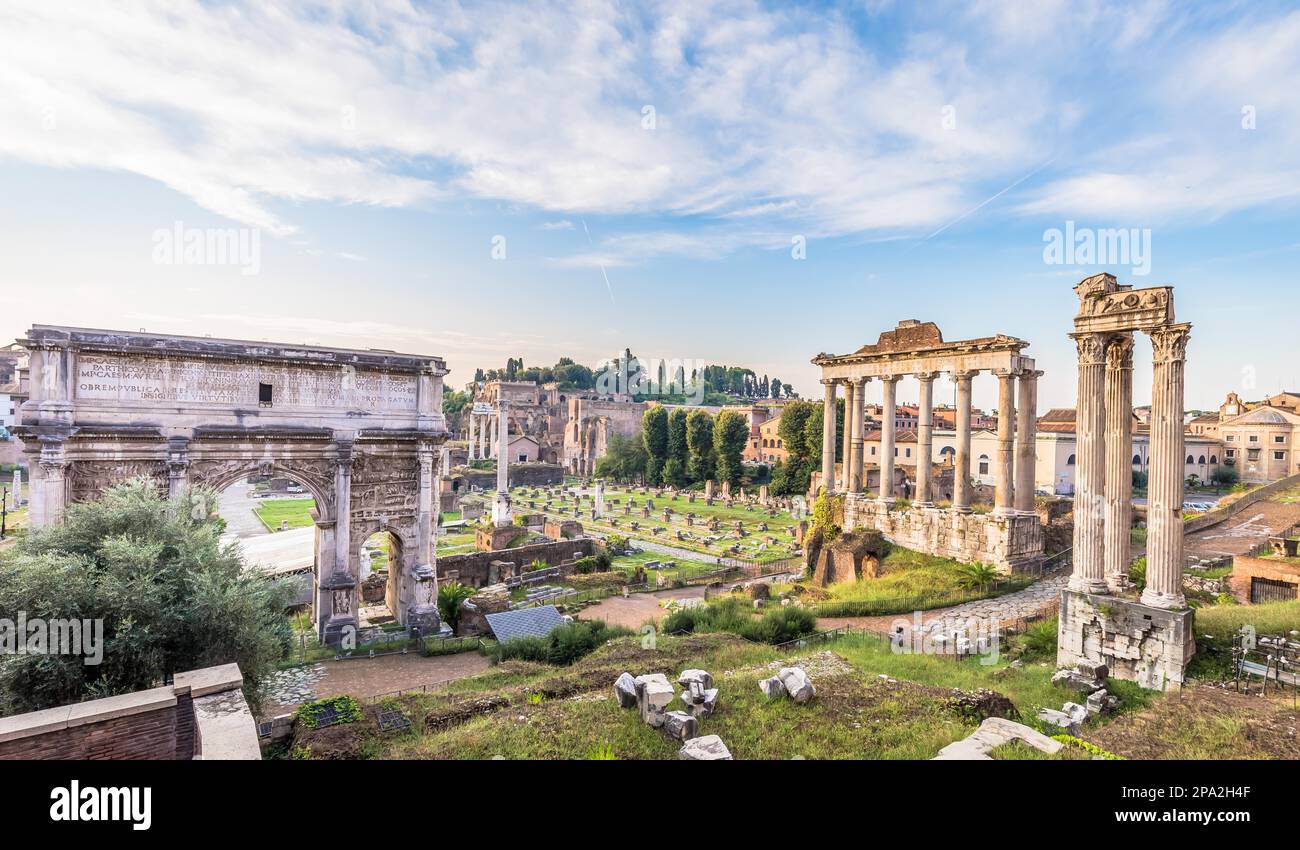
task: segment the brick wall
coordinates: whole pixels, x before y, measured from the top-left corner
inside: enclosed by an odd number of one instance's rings
[[[1233,571],[1228,578],[1232,594],[1240,603],[1250,604],[1252,579],[1256,577],[1300,585],[1300,559],[1288,558],[1265,558],[1243,555],[1238,555],[1233,558]]]
[[[169,760],[177,758],[177,705],[173,704],[162,708],[55,730],[45,733],[0,742],[0,760],[20,759],[41,760],[56,759],[89,760]]]

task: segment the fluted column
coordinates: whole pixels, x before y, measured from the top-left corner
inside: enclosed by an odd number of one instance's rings
[[[488,425],[486,417],[479,417],[479,459],[486,459],[488,456],[487,442],[488,430]]]
[[[345,441],[339,440],[337,449],[338,453],[335,468],[335,502],[336,506],[335,537],[335,573],[344,573],[353,577],[350,546],[351,542],[350,522],[351,518],[351,475],[353,463],[353,443],[349,440]]]
[[[971,433],[971,380],[977,371],[953,372],[957,393],[955,417],[956,443],[956,453],[954,471],[954,495],[952,509],[957,512],[968,513],[971,509],[972,493],[970,467]]]
[[[1036,434],[1036,399],[1037,379],[1043,372],[1025,369],[1019,376],[1017,393],[1016,458],[1015,490],[1014,503],[1016,511],[1023,514],[1035,514]]]
[[[1106,354],[1105,405],[1106,438],[1105,443],[1105,522],[1104,567],[1107,585],[1113,591],[1121,591],[1129,585],[1128,577],[1132,504],[1132,395],[1133,339],[1132,334],[1121,334],[1111,338]]]
[[[936,373],[929,372],[916,374],[919,381],[919,411],[917,441],[917,460],[915,507],[933,507],[933,502],[930,497],[932,464],[933,425],[932,414],[933,383]]]
[[[882,408],[879,498],[883,501],[892,501],[894,496],[895,438],[896,389],[899,376],[882,376]]]
[[[863,493],[865,481],[864,454],[864,420],[865,386],[868,380],[864,378],[857,378],[852,380],[855,386],[855,400],[853,408],[852,451],[852,460],[850,476],[850,491],[854,493]]]
[[[844,424],[842,438],[841,461],[841,480],[840,491],[844,493],[851,492],[851,483],[850,479],[852,467],[851,459],[852,453],[853,410],[858,386],[852,380],[844,382],[845,401]]]
[[[1009,370],[997,370],[997,375],[999,386],[999,407],[997,433],[997,455],[995,471],[995,514],[1002,516],[1010,515],[1014,510],[1014,486],[1013,482],[1015,443],[1015,374]]]
[[[471,412],[468,417],[468,451],[467,460],[471,461],[475,459],[476,437],[476,425],[477,417]]]
[[[1181,586],[1184,550],[1182,504],[1183,500],[1184,446],[1183,412],[1185,355],[1190,326],[1183,324],[1151,331],[1153,350],[1153,378],[1150,438],[1151,461],[1148,485],[1149,489],[1146,587],[1141,598],[1144,604],[1162,608],[1179,609],[1187,607]]]
[[[822,380],[824,388],[822,482],[824,491],[829,494],[835,491],[834,471],[835,461],[836,413],[836,383],[832,380]]]
[[[1078,380],[1076,422],[1076,472],[1075,477],[1073,570],[1069,585],[1072,590],[1089,593],[1104,593],[1107,589],[1104,566],[1104,466],[1105,460],[1104,425],[1105,354],[1107,339],[1104,334],[1071,334],[1075,340],[1078,352]]]

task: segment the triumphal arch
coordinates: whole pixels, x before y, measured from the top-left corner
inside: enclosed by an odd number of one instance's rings
[[[34,527],[60,522],[67,504],[94,499],[108,486],[141,476],[153,480],[161,491],[179,499],[195,484],[220,489],[251,474],[278,475],[300,483],[315,498],[314,614],[321,637],[334,643],[356,632],[360,549],[370,534],[386,530],[398,544],[388,582],[388,607],[403,623],[427,630],[438,628],[434,555],[437,509],[434,464],[447,433],[442,412],[443,377],[448,373],[442,358],[362,350],[36,325],[18,342],[30,352],[30,399],[22,406],[17,431],[32,472],[29,519]]]
[[[824,491],[845,493],[845,527],[876,529],[901,546],[966,562],[987,562],[1005,573],[1036,569],[1043,561],[1044,538],[1035,508],[1034,493],[1037,372],[1033,359],[1021,353],[1029,343],[1006,334],[946,343],[935,323],[907,320],[880,335],[878,341],[846,355],[819,354],[812,362],[822,369],[825,394],[822,479]],[[996,375],[999,388],[994,510],[986,514],[972,510],[971,447],[971,381],[983,371]],[[932,401],[934,379],[946,372],[956,387],[954,497],[950,508],[940,510],[931,499],[934,420]],[[896,426],[894,415],[898,381],[914,375],[920,388],[914,501],[901,508],[894,493]],[[864,493],[864,408],[866,384],[875,379],[883,386],[879,493]],[[836,481],[836,389],[842,386],[846,397],[841,477]]]

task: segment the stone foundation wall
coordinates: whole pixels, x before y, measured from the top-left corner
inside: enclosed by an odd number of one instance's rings
[[[452,578],[471,587],[480,588],[516,575],[534,560],[539,559],[555,566],[594,554],[597,543],[593,538],[580,538],[525,546],[513,549],[479,552],[440,557],[436,563],[439,582]]]
[[[964,514],[935,509],[916,509],[893,510],[890,505],[864,495],[849,494],[845,501],[845,529],[866,528],[878,530],[893,544],[940,557],[948,557],[964,563],[981,562],[990,564],[1004,574],[1038,569],[1044,558],[1044,538],[1038,515],[994,516],[990,514]]]
[[[1085,594],[1065,589],[1061,596],[1058,632],[1058,668],[1074,667],[1079,661],[1106,664],[1113,678],[1136,682],[1143,687],[1156,690],[1179,689],[1184,681],[1186,666],[1196,652],[1193,610],[1173,611],[1152,607],[1117,597]]]
[[[1233,571],[1227,579],[1231,592],[1238,602],[1250,605],[1252,578],[1256,577],[1300,585],[1300,559],[1288,558],[1265,558],[1242,555],[1238,555],[1233,557]]]

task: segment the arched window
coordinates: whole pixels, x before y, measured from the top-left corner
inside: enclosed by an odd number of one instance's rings
[[[984,475],[988,474],[989,470],[989,457],[983,454],[979,456],[978,463],[978,468],[979,474]]]
[[[1211,455],[1210,458],[1210,464],[1216,464],[1218,463],[1217,456],[1218,455]]]
[[[950,446],[945,446],[940,449],[939,455],[943,461],[952,462],[955,457],[955,448]]]
[[[1202,454],[1199,458],[1198,463],[1201,464],[1206,464],[1206,456]]]
[[[1132,461],[1132,465],[1136,466],[1140,466],[1142,462],[1140,455],[1134,454]]]
[[[1071,466],[1076,464],[1076,457],[1074,454],[1070,454],[1067,460],[1067,465]]]
[[[1186,459],[1186,464],[1191,465],[1195,464],[1194,456],[1188,455]]]

